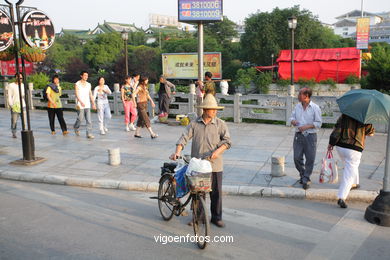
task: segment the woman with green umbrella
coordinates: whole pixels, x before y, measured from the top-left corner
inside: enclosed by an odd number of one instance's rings
[[[328,150],[332,150],[335,145],[338,152],[345,165],[338,193],[338,205],[342,208],[347,208],[345,201],[352,187],[359,187],[359,174],[358,169],[363,150],[365,146],[365,137],[374,135],[373,123],[385,123],[389,120],[390,108],[390,97],[375,90],[364,90],[361,89],[349,91],[337,100],[340,110],[342,114],[338,120],[333,131],[330,136]]]
[[[365,136],[374,136],[374,129],[372,124],[364,124],[344,114],[338,119],[332,134],[331,132],[328,148],[329,151],[333,150],[334,145],[335,146],[340,157],[344,162],[345,165],[338,192],[338,200],[337,204],[342,208],[347,208],[347,204],[345,202],[351,189],[359,187],[359,172],[358,170],[363,150],[365,146]]]

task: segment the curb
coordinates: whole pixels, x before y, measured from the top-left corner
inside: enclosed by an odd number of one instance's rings
[[[57,175],[51,175],[28,173],[22,173],[10,171],[4,172],[0,172],[0,178],[3,179],[28,182],[61,185],[74,186],[92,188],[116,189],[121,190],[149,192],[157,192],[159,186],[158,182],[147,182],[121,181],[109,179],[96,179],[81,177],[69,177]],[[232,185],[223,185],[223,194],[226,195],[251,196],[256,197],[283,198],[303,199],[314,200],[337,200],[337,189],[314,189],[304,190],[299,188],[287,187],[267,187],[242,185],[238,186]],[[377,191],[354,190],[349,193],[348,201],[353,201],[370,203],[378,196],[379,192]]]

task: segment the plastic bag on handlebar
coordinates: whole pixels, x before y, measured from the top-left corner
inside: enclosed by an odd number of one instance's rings
[[[210,161],[196,158],[192,158],[189,163],[186,175],[189,176],[193,175],[193,173],[211,173],[212,171],[212,169]]]
[[[189,191],[189,190],[185,176],[186,170],[187,172],[188,165],[185,165],[181,167],[178,166],[175,170],[176,188],[176,196],[177,198],[181,198],[185,196]]]

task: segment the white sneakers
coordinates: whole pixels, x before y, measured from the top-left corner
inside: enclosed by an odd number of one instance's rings
[[[131,131],[135,131],[136,129],[136,128],[133,123],[129,123],[131,124],[126,125],[126,132],[129,132],[131,129]]]
[[[106,133],[104,129],[101,129],[100,132],[101,135],[105,135]]]
[[[131,123],[129,124],[129,128],[131,131],[135,131],[136,129],[136,128],[133,123]]]

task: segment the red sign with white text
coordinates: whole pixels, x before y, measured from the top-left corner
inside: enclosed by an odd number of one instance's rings
[[[11,60],[9,61],[0,61],[1,71],[1,75],[4,76],[14,76],[16,73],[16,69],[15,60]],[[29,62],[25,60],[25,65],[26,75],[29,75],[33,73],[33,63]],[[19,57],[19,67],[21,73],[22,71],[21,59]]]

